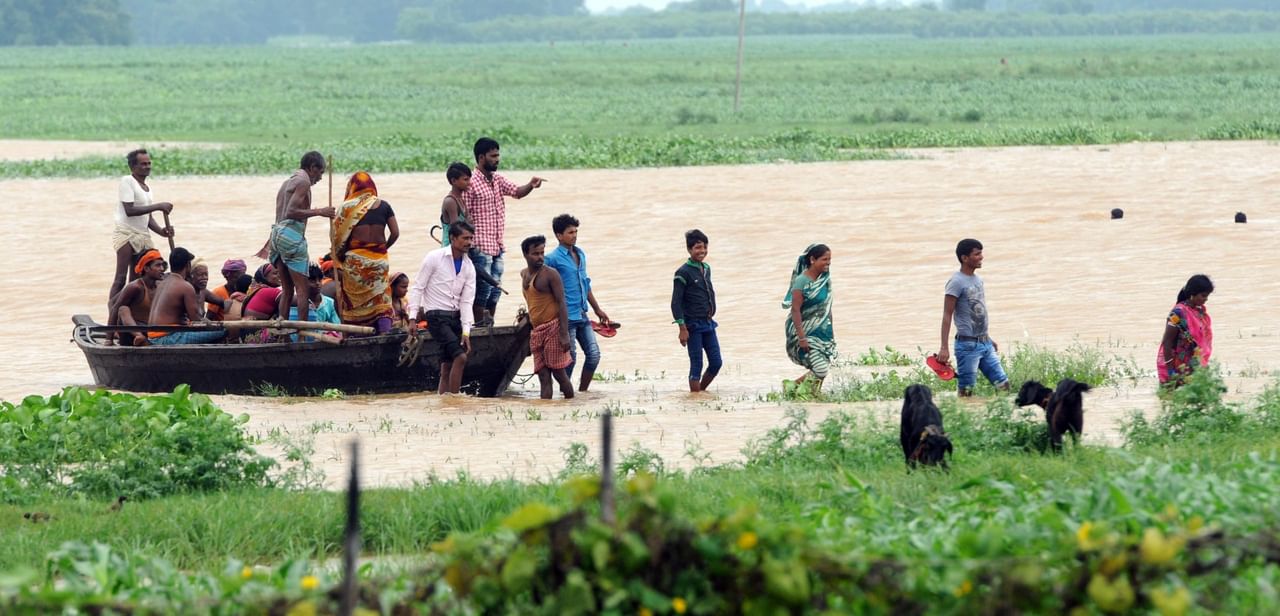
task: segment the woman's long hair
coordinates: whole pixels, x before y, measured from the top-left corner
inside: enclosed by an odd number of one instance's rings
[[[1203,293],[1212,293],[1214,290],[1214,285],[1208,276],[1203,274],[1199,274],[1191,276],[1182,289],[1178,292],[1176,303],[1184,303],[1193,296]]]

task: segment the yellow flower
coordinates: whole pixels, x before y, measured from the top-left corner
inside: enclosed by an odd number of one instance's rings
[[[973,589],[973,586],[970,580],[964,580],[953,592],[956,597],[963,597],[971,593]]]
[[[1089,551],[1094,550],[1101,546],[1101,542],[1095,539],[1091,536],[1095,528],[1092,522],[1086,521],[1077,529],[1077,538],[1078,546],[1081,551]]]
[[[1201,516],[1197,515],[1188,520],[1187,528],[1191,533],[1195,533],[1202,529],[1204,525],[1204,520]]]
[[[243,568],[241,572],[241,577],[246,580],[251,578],[253,575],[253,571],[251,567],[246,565]]]
[[[649,608],[645,607],[641,607],[638,612],[638,616],[653,616],[653,612]]]
[[[1104,558],[1099,568],[1100,572],[1109,577],[1114,575],[1122,570],[1127,564],[1127,557],[1125,553],[1121,553],[1116,555]]]
[[[1188,611],[1191,604],[1191,596],[1189,590],[1184,587],[1179,587],[1171,592],[1164,588],[1157,588],[1151,591],[1150,596],[1157,611],[1163,616],[1183,616]]]
[[[1087,592],[1090,597],[1103,612],[1112,613],[1121,613],[1127,611],[1134,603],[1135,595],[1127,577],[1120,577],[1113,581],[1109,581],[1103,574],[1095,574],[1087,587]]]
[[[316,589],[320,583],[316,576],[309,575],[301,578],[300,583],[301,588],[308,591]]]
[[[743,550],[752,550],[758,543],[758,536],[753,532],[747,531],[740,534],[736,543],[738,547]]]
[[[672,608],[675,613],[680,614],[684,614],[687,609],[687,603],[682,597],[677,597],[672,599]]]
[[[1147,528],[1144,532],[1139,548],[1141,557],[1143,562],[1150,565],[1164,565],[1173,559],[1181,549],[1185,540],[1179,537],[1168,538],[1157,528]]]

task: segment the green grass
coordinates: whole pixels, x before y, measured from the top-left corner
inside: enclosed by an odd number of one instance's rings
[[[578,523],[572,511],[594,484],[434,479],[412,489],[372,489],[363,496],[364,555],[418,558],[428,569],[378,579],[385,600],[400,601],[420,590],[417,600],[457,602],[554,613],[562,601],[580,602],[584,583],[626,605],[668,606],[676,595],[706,606],[740,602],[743,591],[765,602],[808,594],[787,571],[810,570],[812,587],[851,611],[879,611],[886,597],[964,614],[1006,609],[1057,613],[1078,605],[1151,607],[1157,594],[1186,592],[1189,601],[1210,611],[1253,612],[1272,601],[1280,575],[1280,531],[1273,517],[1280,500],[1280,381],[1249,402],[1225,402],[1216,370],[1203,370],[1167,399],[1159,417],[1129,433],[1131,445],[1124,449],[1069,445],[1064,455],[1037,454],[1044,427],[1036,412],[1014,412],[1007,397],[992,398],[982,410],[944,400],[947,430],[957,446],[950,473],[905,473],[895,427],[865,415],[838,411],[814,426],[801,409],[787,411],[787,421],[747,449],[745,462],[671,473],[643,447],[622,453],[619,469],[635,478],[658,472],[658,489],[629,487],[621,509],[633,532],[700,554],[699,560],[663,555],[660,566],[673,576],[617,588],[630,566],[607,555],[637,545],[605,527],[588,524],[572,534],[579,547],[545,545],[547,531],[515,535],[510,530]],[[317,600],[337,579],[305,561],[329,560],[341,552],[342,495],[310,491],[242,489],[129,502],[121,512],[108,512],[105,501],[37,495],[30,503],[0,506],[0,530],[6,538],[0,568],[0,601],[48,572],[41,589],[18,606],[167,604],[172,610],[207,609],[212,596],[235,606]],[[548,549],[572,560],[591,581],[546,571]],[[567,470],[589,472],[593,465],[580,446],[565,450]],[[759,534],[760,552],[727,552],[747,530]],[[764,575],[764,591],[723,586],[729,580]],[[444,591],[462,570],[481,577],[467,590]],[[49,522],[27,523],[21,514],[36,511],[53,515]],[[548,594],[537,600],[518,589],[531,582]],[[1079,368],[1092,361],[1085,356],[1058,363]],[[265,573],[242,572],[243,563],[266,565]],[[881,568],[897,572],[889,579],[869,574]],[[69,591],[58,591],[54,579],[64,580]],[[101,546],[76,543],[92,536]]]
[[[1280,100],[1266,94],[1280,89],[1280,40],[1272,35],[1031,39],[927,40],[887,37],[762,37],[751,41],[747,51],[743,110],[733,113],[733,41],[725,39],[463,46],[365,46],[345,48],[0,48],[0,134],[10,138],[107,139],[144,143],[183,140],[227,142],[236,146],[215,152],[169,152],[157,158],[157,174],[274,173],[292,168],[301,152],[311,147],[334,153],[342,166],[384,171],[440,169],[451,160],[469,160],[470,145],[479,134],[495,134],[503,143],[509,168],[619,167],[884,157],[867,149],[1032,144],[1076,144],[1140,140],[1280,138]],[[99,175],[120,173],[119,159],[92,157],[68,163],[0,163],[0,176]]]

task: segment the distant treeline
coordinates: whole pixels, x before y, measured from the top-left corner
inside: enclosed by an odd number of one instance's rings
[[[366,42],[406,39],[439,42],[632,39],[731,35],[736,33],[735,0],[681,0],[658,12],[636,7],[614,16],[590,16],[581,0],[215,0],[0,0],[0,45],[173,44],[260,44],[277,38],[308,37]],[[784,12],[792,7],[781,0],[747,1],[754,9],[747,25],[751,34],[890,34],[935,37],[1102,35],[1193,32],[1204,33],[1268,32],[1279,30],[1280,0],[943,0],[910,8],[864,7],[848,4],[843,11]]]
[[[763,14],[750,17],[745,26],[750,35],[904,35],[926,38],[1016,36],[1102,36],[1192,33],[1255,33],[1280,31],[1280,12],[1219,11],[1215,12],[1175,11],[1102,14],[1032,14],[973,12],[950,13],[924,9],[903,10],[867,10],[850,13],[807,14]],[[666,13],[586,18],[500,19],[446,26],[420,18],[414,11],[403,12],[397,30],[402,37],[419,41],[464,42],[600,40],[655,38],[736,36],[738,25],[736,18],[712,13]]]

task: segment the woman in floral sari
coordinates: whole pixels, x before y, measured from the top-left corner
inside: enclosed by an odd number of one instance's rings
[[[1212,322],[1205,306],[1206,301],[1215,288],[1207,276],[1199,274],[1190,278],[1178,294],[1175,306],[1171,310],[1167,318],[1165,331],[1157,355],[1157,370],[1160,383],[1176,387],[1181,385],[1189,374],[1197,368],[1207,366],[1211,356],[1213,343]]]
[[[785,327],[787,353],[792,362],[806,368],[807,372],[795,381],[796,387],[805,384],[816,394],[827,375],[836,352],[832,321],[833,300],[830,286],[829,269],[831,261],[831,251],[825,244],[810,245],[804,254],[799,257],[793,270],[790,287],[782,304],[783,308],[790,311]]]
[[[399,230],[391,205],[378,196],[376,186],[368,173],[361,171],[353,175],[348,182],[344,203],[339,207],[331,229],[332,254],[337,285],[337,301],[338,311],[344,323],[373,326],[379,334],[390,332],[395,314],[392,306],[387,251],[398,240]]]

